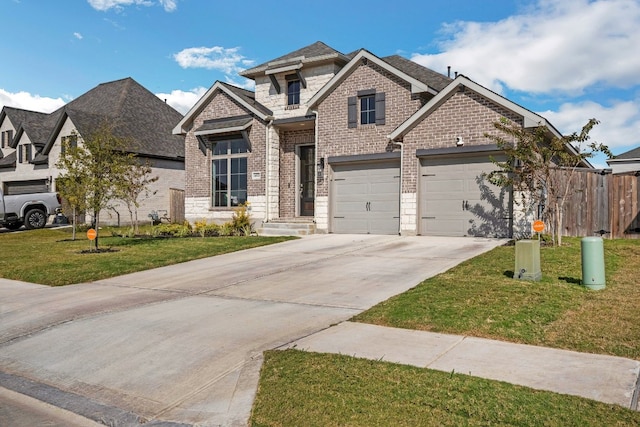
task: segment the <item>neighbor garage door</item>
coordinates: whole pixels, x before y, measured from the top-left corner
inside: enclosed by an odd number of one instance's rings
[[[502,237],[510,237],[512,233],[512,195],[510,190],[497,187],[489,183],[482,175],[497,169],[486,154],[449,157],[427,157],[420,160],[420,232],[424,235]],[[504,156],[492,155],[497,160],[504,160]]]
[[[399,161],[361,164],[340,164],[332,165],[333,175],[331,193],[330,193],[332,213],[331,231],[335,233],[382,234],[397,234],[399,230],[399,198],[400,166]]]
[[[15,195],[35,193],[42,193],[48,191],[47,180],[43,179],[41,180],[22,181],[6,182],[4,185],[4,191],[6,195]]]

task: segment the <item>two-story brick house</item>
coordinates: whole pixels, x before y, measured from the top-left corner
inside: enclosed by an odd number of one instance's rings
[[[526,127],[544,125],[555,135],[560,135],[544,118],[506,99],[461,75],[453,79],[398,56],[380,58],[364,49],[346,55],[318,42],[240,73],[255,81],[255,93],[217,81],[174,129],[174,134],[185,135],[185,212],[187,219],[227,220],[235,207],[246,201],[250,202],[252,217],[259,225],[313,223],[316,232],[346,233],[501,236],[511,236],[515,230],[513,196],[510,191],[494,187],[484,180],[483,173],[496,169],[491,159],[500,159],[500,154],[484,135],[494,131],[493,123],[502,117]]]

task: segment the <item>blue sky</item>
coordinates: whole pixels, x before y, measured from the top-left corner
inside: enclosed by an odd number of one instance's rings
[[[608,145],[616,155],[640,145],[640,0],[427,0],[274,1],[142,0],[70,0],[66,1],[0,0],[0,36],[4,42],[0,48],[0,105],[50,112],[99,84],[130,76],[184,114],[217,79],[250,88],[252,82],[236,75],[240,71],[320,40],[345,54],[363,47],[379,56],[399,54],[444,74],[447,66],[545,117],[563,133],[578,131],[592,116],[602,122],[592,133],[593,139]],[[597,159],[596,166],[606,167],[603,157]]]

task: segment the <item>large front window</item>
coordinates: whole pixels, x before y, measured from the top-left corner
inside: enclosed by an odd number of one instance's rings
[[[248,147],[247,142],[243,139],[216,141],[212,147],[212,174],[213,180],[212,185],[213,207],[228,207],[239,206],[247,201],[247,159]]]

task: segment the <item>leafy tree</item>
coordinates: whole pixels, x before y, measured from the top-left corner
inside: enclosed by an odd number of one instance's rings
[[[112,124],[104,122],[91,133],[83,136],[76,146],[64,148],[57,166],[62,172],[59,178],[61,182],[74,183],[71,187],[81,186],[85,190],[83,207],[92,213],[94,226],[98,234],[95,240],[95,249],[99,247],[99,233],[98,228],[100,211],[108,207],[113,199],[117,198],[119,185],[125,180],[126,174],[131,164],[132,154],[126,153],[127,141],[114,135]],[[64,195],[64,183],[62,196],[81,196],[73,190],[67,195]]]
[[[138,158],[131,158],[129,166],[124,172],[123,180],[118,183],[118,187],[116,191],[119,199],[125,203],[130,214],[130,218],[133,232],[135,234],[139,234],[138,210],[141,201],[155,194],[149,190],[149,185],[157,181],[159,176],[151,177],[152,169],[148,162],[141,163]]]
[[[77,141],[77,134],[74,130],[69,138],[62,138],[62,145],[61,149],[63,154],[57,164],[57,168],[69,171],[65,176],[61,176],[56,179],[56,190],[72,209],[72,239],[75,240],[76,236],[76,221],[78,213],[85,209],[86,199],[86,188],[82,180],[77,178],[83,175],[84,171],[84,164],[79,153],[70,153],[76,149]]]
[[[572,187],[572,180],[576,171],[585,161],[599,153],[612,157],[611,153],[606,145],[590,141],[589,133],[599,122],[595,119],[590,119],[580,131],[561,137],[553,136],[545,126],[539,126],[533,129],[527,129],[504,118],[493,124],[500,133],[484,135],[492,141],[506,154],[506,162],[494,161],[500,170],[490,173],[487,178],[491,183],[503,187],[510,187],[522,194],[522,203],[530,207],[538,205],[541,218],[552,225],[552,240],[562,245],[563,211],[565,202]]]

